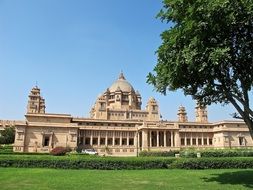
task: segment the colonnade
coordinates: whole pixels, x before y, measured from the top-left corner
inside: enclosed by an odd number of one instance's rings
[[[212,139],[213,138],[208,135],[209,134],[204,135],[204,133],[182,133],[181,140],[181,146],[209,146],[213,144]]]
[[[175,130],[165,130],[143,129],[139,131],[98,131],[100,130],[95,131],[89,130],[91,131],[83,131],[80,135],[80,143],[84,145],[97,146],[128,146],[139,147],[143,149],[149,148],[156,148],[169,147],[192,146],[208,146],[212,145],[212,138],[202,133],[183,133],[179,135],[179,131]]]
[[[85,145],[96,146],[136,146],[137,144],[137,140],[135,136],[136,136],[134,131],[87,131],[86,134],[81,134],[80,138],[81,144]]]
[[[147,148],[158,147],[178,147],[179,145],[179,133],[178,131],[168,130],[142,130],[140,133],[140,137],[138,141],[139,143],[140,141],[140,147],[144,148],[143,149]]]

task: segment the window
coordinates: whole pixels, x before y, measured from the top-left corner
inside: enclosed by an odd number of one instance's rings
[[[111,145],[113,144],[113,139],[112,138],[108,138],[108,143],[106,144]]]
[[[115,145],[120,145],[120,138],[115,138]]]
[[[212,145],[212,138],[210,138],[209,141],[209,145]]]
[[[187,145],[190,145],[190,138],[187,138]]]
[[[198,145],[202,145],[202,139],[198,139]]]
[[[106,104],[103,102],[101,103],[100,104],[100,109],[103,110],[106,108]]]
[[[181,145],[184,146],[185,144],[185,139],[183,138],[181,138]]]
[[[96,145],[98,144],[98,138],[93,138],[93,143],[91,144]]]
[[[195,145],[196,145],[196,139],[194,137],[192,140],[192,144]]]
[[[85,138],[85,145],[90,145],[90,138],[88,137],[89,138]]]
[[[122,145],[127,145],[127,140],[128,139],[124,138],[122,140]]]
[[[134,145],[134,139],[133,138],[129,138],[129,145],[132,146]]]
[[[83,146],[83,142],[84,138],[83,135],[81,138],[80,136],[79,144],[82,144]]]
[[[207,145],[207,140],[208,139],[204,138],[204,145]]]
[[[100,145],[105,145],[105,138],[100,138]]]
[[[45,146],[49,146],[50,138],[49,136],[44,136],[44,140],[42,146],[44,147]]]
[[[244,137],[239,137],[239,145],[242,146],[244,145]]]
[[[128,95],[123,95],[123,100],[128,100]]]

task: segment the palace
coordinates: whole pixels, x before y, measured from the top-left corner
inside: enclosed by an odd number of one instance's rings
[[[150,151],[163,151],[176,150],[187,147],[208,148],[222,148],[253,147],[253,142],[248,129],[244,122],[240,121],[224,121],[212,123],[208,122],[207,108],[197,104],[195,109],[196,111],[196,120],[193,122],[188,121],[186,111],[184,107],[180,106],[178,110],[178,120],[173,122],[160,120],[159,106],[157,102],[154,98],[150,98],[147,103],[146,108],[142,110],[142,99],[140,93],[127,81],[122,72],[117,80],[100,96],[97,99],[94,105],[91,109],[89,118],[81,118],[73,117],[68,114],[58,114],[46,113],[45,99],[40,95],[40,89],[36,86],[30,91],[27,109],[27,113],[24,121],[0,121],[0,127],[14,125],[16,129],[16,133],[14,147],[14,151],[19,152],[50,152],[53,148],[61,146],[74,149],[78,147],[85,149],[90,148],[96,149],[99,154],[103,155],[128,156],[135,156],[141,151],[145,150]]]

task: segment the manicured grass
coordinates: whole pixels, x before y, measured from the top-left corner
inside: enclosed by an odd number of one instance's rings
[[[143,189],[148,190],[161,189],[180,190],[178,189],[211,190],[219,189],[224,190],[232,190],[253,189],[253,170],[251,169],[246,170],[240,169],[207,170],[109,170],[81,170],[41,169],[19,168],[0,168],[0,184],[1,190],[10,190],[14,189],[25,190],[32,190],[65,189],[78,190],[83,189],[87,190],[90,189],[94,190],[95,189],[111,190],[115,189],[119,190],[130,189]]]

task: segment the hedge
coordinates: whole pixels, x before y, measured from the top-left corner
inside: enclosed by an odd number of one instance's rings
[[[180,154],[181,157],[192,158],[197,157],[197,153],[200,153],[201,155],[201,157],[208,157],[206,158],[215,157],[253,157],[253,149],[228,149],[230,150],[224,149],[226,150],[199,150],[201,151],[193,150],[189,150],[181,151]]]
[[[0,145],[0,154],[13,153],[13,146],[11,145]]]
[[[117,158],[105,157],[107,158],[100,157],[84,156],[83,158],[73,157],[61,157],[45,156],[41,157],[37,156],[12,156],[10,157],[6,155],[5,157],[1,156],[0,159],[0,167],[11,167],[34,168],[50,168],[73,169],[97,169],[110,170],[133,169],[164,169],[168,168],[171,163],[175,160],[174,158],[168,159],[160,159],[154,158],[150,159],[136,158]]]
[[[197,158],[190,158],[186,159],[182,158],[180,159],[178,159],[171,164],[170,167],[171,168],[184,169],[230,169],[228,168],[235,169],[242,169],[253,168],[253,158]]]
[[[140,152],[139,156],[144,157],[175,157],[175,154],[180,154],[180,157],[189,158],[195,158],[197,157],[197,153],[201,153],[201,157],[208,157],[206,158],[213,157],[253,157],[253,149],[216,149],[202,150],[188,149],[190,150],[185,149],[187,150],[175,151],[144,151]]]
[[[139,156],[142,157],[174,157],[176,156],[174,155],[179,153],[179,151],[143,151],[139,153]]]
[[[240,169],[253,168],[253,158],[249,157],[239,158],[241,157],[233,158],[177,158],[156,158],[148,157],[144,158],[130,157],[126,158],[108,157],[86,156],[75,155],[58,157],[47,155],[42,156],[36,155],[0,155],[0,167],[9,167],[32,168],[50,168],[73,169],[97,169],[110,170],[133,169],[175,169],[173,168],[182,169],[228,169],[226,168]]]

